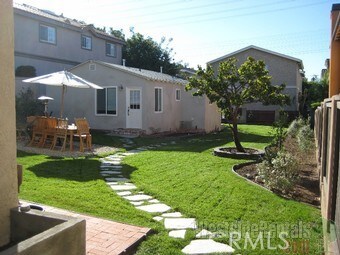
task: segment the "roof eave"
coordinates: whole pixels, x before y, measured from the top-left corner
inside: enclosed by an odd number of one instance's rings
[[[226,58],[230,57],[241,52],[251,49],[253,49],[261,51],[278,56],[284,58],[292,60],[296,62],[301,63],[303,69],[303,67],[302,60],[289,56],[276,52],[272,51],[262,48],[252,45],[250,45],[246,47],[228,54],[213,60],[212,60],[206,63],[209,64],[211,64],[222,60]]]

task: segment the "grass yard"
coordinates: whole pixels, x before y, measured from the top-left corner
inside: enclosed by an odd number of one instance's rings
[[[322,233],[319,210],[307,205],[285,199],[252,184],[234,174],[231,170],[231,166],[244,161],[216,157],[211,154],[212,148],[224,145],[233,146],[229,129],[217,134],[180,138],[134,138],[136,146],[162,142],[166,140],[175,140],[176,144],[165,146],[124,158],[124,175],[130,178],[141,189],[187,216],[196,218],[200,227],[221,234],[216,240],[229,244],[229,232],[238,231],[240,240],[232,248],[239,248],[236,253],[245,254],[320,254],[320,245],[322,241]],[[161,223],[154,222],[151,215],[138,210],[110,190],[99,173],[99,162],[97,158],[53,158],[42,155],[32,155],[18,152],[18,163],[25,165],[24,182],[21,188],[20,198],[114,220],[153,228],[157,233],[149,237],[139,248],[138,254],[181,254],[181,250],[194,235],[193,231],[188,233],[185,240],[169,238]],[[240,125],[241,139],[245,147],[262,148],[271,141],[270,126]],[[302,243],[308,243],[309,253],[287,251],[272,248],[286,245],[282,238],[297,246]],[[118,146],[119,138],[104,138],[99,134],[94,136],[94,142],[104,141],[105,145]],[[282,229],[289,233],[287,237],[268,238],[269,234],[273,236],[282,232]],[[263,233],[263,247],[255,239]],[[249,232],[250,238],[246,239]]]

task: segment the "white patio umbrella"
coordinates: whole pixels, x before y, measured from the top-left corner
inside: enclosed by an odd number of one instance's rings
[[[66,88],[67,87],[82,88],[86,88],[103,89],[103,88],[80,77],[75,75],[70,72],[64,70],[64,71],[57,72],[40,76],[23,80],[23,82],[32,83],[36,83],[48,85],[53,86],[61,86],[62,88],[61,105],[60,116],[62,119],[64,104],[64,96]]]

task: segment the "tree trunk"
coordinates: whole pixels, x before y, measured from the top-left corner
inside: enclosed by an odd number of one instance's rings
[[[232,120],[232,125],[231,129],[233,134],[233,138],[237,151],[241,152],[245,152],[245,150],[241,144],[240,139],[239,141],[238,125],[237,120],[238,114],[236,109],[236,115],[234,112]]]

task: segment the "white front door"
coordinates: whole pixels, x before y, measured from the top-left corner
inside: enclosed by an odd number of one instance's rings
[[[129,89],[128,87],[126,97],[127,107],[126,112],[127,116],[126,121],[126,128],[134,128],[141,129],[142,127],[142,114],[141,93],[141,89]]]

